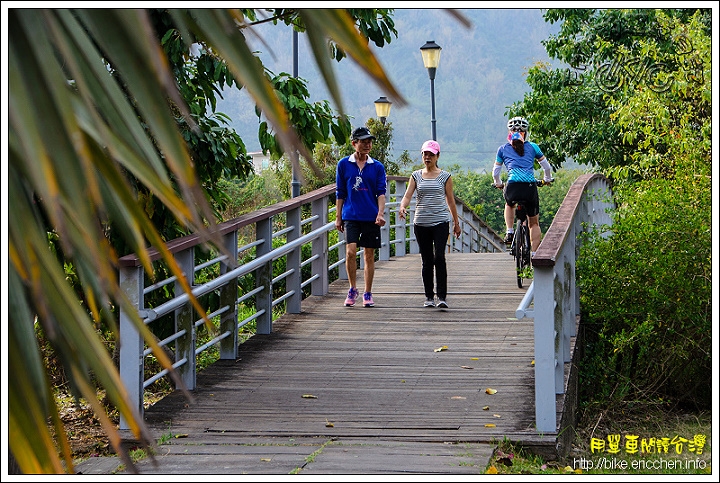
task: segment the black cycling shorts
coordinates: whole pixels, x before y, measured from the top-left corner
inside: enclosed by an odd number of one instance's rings
[[[504,191],[504,197],[508,205],[513,206],[519,202],[523,206],[528,216],[535,216],[539,214],[539,201],[537,185],[533,182],[511,182],[506,184]]]
[[[373,222],[369,222],[346,220],[344,223],[345,239],[346,243],[356,243],[359,247],[374,248],[380,249],[381,245],[381,227]]]

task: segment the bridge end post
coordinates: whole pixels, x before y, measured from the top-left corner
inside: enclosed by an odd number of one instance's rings
[[[143,389],[144,373],[144,342],[131,317],[121,305],[119,316],[119,354],[120,376],[128,393],[129,400],[135,403],[141,417],[144,410],[144,393]],[[134,266],[130,267],[121,266],[119,272],[120,287],[138,311],[144,307],[144,291],[143,268]],[[125,417],[120,414],[119,430],[130,430],[131,428]]]
[[[534,310],[535,398],[536,428],[538,432],[553,433],[557,431],[556,387],[555,374],[557,365],[562,363],[557,361],[555,348],[558,341],[558,336],[555,325],[555,305],[554,292],[555,288],[554,271],[552,267],[534,267],[533,283],[534,289]]]

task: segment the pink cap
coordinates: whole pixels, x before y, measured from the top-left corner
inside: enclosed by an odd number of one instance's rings
[[[421,152],[429,151],[435,154],[439,154],[440,150],[440,146],[439,145],[436,141],[432,140],[428,140],[423,143],[421,150]]]

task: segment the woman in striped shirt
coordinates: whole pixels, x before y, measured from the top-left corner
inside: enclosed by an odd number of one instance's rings
[[[445,254],[449,232],[449,221],[454,223],[453,231],[456,237],[461,233],[454,196],[451,174],[437,166],[441,148],[435,140],[428,140],[422,145],[421,152],[425,168],[413,172],[399,209],[399,217],[404,220],[413,195],[417,190],[417,200],[413,222],[415,237],[419,247],[422,261],[422,276],[426,300],[423,306],[447,308],[447,272]],[[436,280],[437,292],[434,287],[434,277]],[[438,299],[436,305],[435,300],[436,293]]]

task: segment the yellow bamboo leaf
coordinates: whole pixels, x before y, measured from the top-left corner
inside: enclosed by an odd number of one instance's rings
[[[448,346],[442,346],[433,350],[435,351],[433,352],[439,352],[444,351],[448,349]]]
[[[496,425],[492,423],[488,423],[488,424],[483,425],[488,428],[492,428],[496,427]]]
[[[469,359],[474,360],[479,360],[479,357],[472,357]]]
[[[534,358],[531,362],[531,366],[534,366],[535,365],[535,361]]]
[[[501,415],[497,414],[493,414],[493,416],[497,418],[501,418]]]
[[[488,409],[489,411],[489,405],[488,407],[487,405],[482,408],[482,409],[487,411]]]
[[[486,388],[485,392],[491,395],[497,393],[497,390],[490,388]]]
[[[328,427],[334,427],[334,424],[328,420],[326,418],[326,422],[325,426]]]
[[[303,393],[302,398],[312,398],[316,399],[318,397],[310,394],[304,394]]]
[[[261,458],[260,460],[264,462],[270,462],[271,460],[271,458]]]
[[[179,434],[175,435],[175,438],[186,438],[190,435],[186,434]]]

